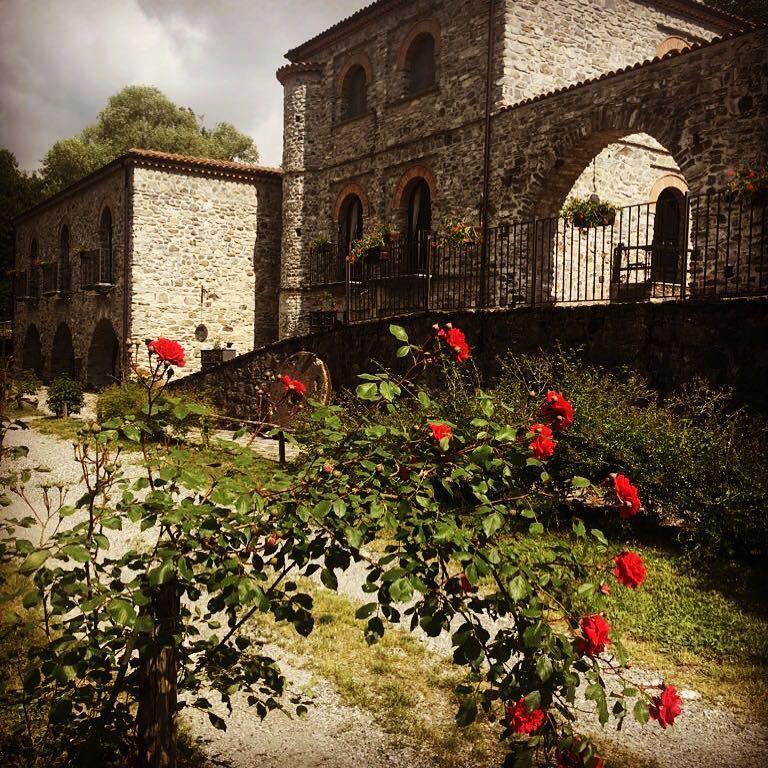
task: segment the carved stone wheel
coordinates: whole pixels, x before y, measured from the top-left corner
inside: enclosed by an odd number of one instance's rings
[[[271,402],[275,405],[275,410],[271,417],[271,421],[282,426],[290,426],[307,399],[311,399],[326,404],[330,402],[332,391],[330,374],[327,366],[319,357],[309,352],[298,352],[284,361],[277,371],[277,379],[269,383],[267,387]],[[306,398],[285,397],[285,387],[279,378],[285,375],[303,383],[306,388]]]

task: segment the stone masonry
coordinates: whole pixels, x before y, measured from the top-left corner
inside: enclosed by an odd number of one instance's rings
[[[304,291],[283,288],[281,336],[307,330],[307,312],[319,307],[323,292],[307,291],[306,258],[309,243],[315,235],[337,236],[339,202],[352,190],[363,190],[366,223],[379,221],[403,228],[409,178],[424,177],[431,187],[433,229],[440,229],[450,217],[478,222],[483,188],[483,136],[489,3],[463,0],[381,0],[286,54],[290,62],[277,73],[285,88],[285,187],[292,200],[284,215],[283,274],[300,275]],[[545,163],[554,148],[542,153],[528,152],[529,140],[542,130],[548,136],[548,123],[538,124],[525,135],[516,129],[512,104],[652,57],[669,47],[670,37],[695,45],[741,29],[735,21],[687,1],[567,0],[546,4],[537,0],[495,2],[492,102],[494,155],[492,167],[491,223],[523,213],[526,199],[516,195],[510,206],[507,190],[526,180],[545,184],[546,177],[508,163],[509,155],[526,154],[528,165]],[[404,70],[409,44],[427,33],[435,40],[436,85],[412,97],[403,92]],[[367,74],[367,112],[351,119],[343,119],[340,105],[345,71],[361,65]],[[589,161],[613,142],[641,132],[628,125],[588,155],[576,157],[579,166],[559,200],[560,206]],[[634,175],[655,171],[656,148],[653,144],[638,160],[644,167]],[[596,106],[584,95],[576,108],[589,112]],[[698,94],[701,120],[706,119],[704,100],[709,94]],[[680,87],[679,97],[691,95],[690,80]],[[636,80],[654,81],[655,73],[637,73]],[[622,106],[623,95],[615,102],[604,102],[604,110]],[[653,182],[644,189],[641,200],[646,200]],[[300,138],[294,126],[303,126]]]
[[[45,379],[62,372],[99,387],[118,378],[129,356],[144,339],[165,336],[181,341],[187,353],[187,364],[180,375],[199,370],[201,350],[230,344],[239,354],[273,341],[277,335],[282,195],[281,174],[279,170],[138,150],[134,150],[23,215],[16,223],[16,268],[22,272],[30,267],[31,241],[36,237],[40,262],[57,259],[61,226],[69,226],[72,282],[69,292],[15,301],[15,353],[20,365],[35,368]],[[81,253],[99,247],[99,222],[105,207],[110,209],[112,221],[112,283],[95,290],[81,282]],[[207,338],[200,342],[194,333],[200,323],[207,327]]]

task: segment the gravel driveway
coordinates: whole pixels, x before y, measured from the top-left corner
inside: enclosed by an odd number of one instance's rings
[[[263,722],[243,703],[229,719],[226,734],[214,729],[204,714],[193,712],[184,715],[194,735],[208,742],[207,751],[212,758],[228,760],[234,768],[351,768],[361,766],[379,768],[417,765],[417,757],[382,731],[367,712],[346,706],[327,680],[310,680],[300,663],[294,665],[284,657],[281,661],[286,676],[294,688],[312,684],[316,702],[305,717],[290,719],[281,713],[273,713]],[[603,743],[612,742],[635,755],[644,763],[670,768],[763,768],[768,765],[768,726],[747,721],[732,712],[710,705],[695,692],[682,691],[686,699],[684,712],[673,728],[663,731],[655,723],[643,728],[628,719],[620,735],[609,728],[603,731],[592,716],[582,716],[583,729],[594,733]],[[71,445],[60,439],[30,431],[9,433],[7,444],[25,444],[31,449],[25,463],[32,467],[43,464],[51,469],[45,481],[59,480],[70,486],[69,499],[74,501],[82,492],[78,465],[73,461]],[[365,572],[361,566],[354,566],[344,573],[339,573],[339,592],[356,601],[364,600],[361,588]],[[113,552],[129,545],[138,531],[127,530],[114,536]],[[433,650],[442,654],[448,650],[447,638],[434,639],[426,638]],[[15,516],[27,513],[19,502],[1,511],[2,515]],[[141,471],[127,456],[123,466],[130,477]],[[27,490],[32,500],[39,503],[43,491],[34,487]],[[646,682],[657,678],[651,671],[634,670]],[[274,444],[268,441],[260,448],[271,455],[275,449]]]

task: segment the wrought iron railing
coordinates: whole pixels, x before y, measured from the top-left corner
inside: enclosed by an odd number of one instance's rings
[[[81,288],[86,289],[93,289],[106,288],[114,285],[113,262],[111,249],[105,248],[99,248],[88,251],[80,252]]]
[[[615,218],[595,227],[580,227],[559,216],[498,225],[488,230],[486,242],[453,243],[426,232],[414,237],[396,237],[383,249],[369,254],[352,264],[345,260],[345,249],[329,247],[309,251],[309,285],[344,284],[347,323],[420,311],[635,302],[659,300],[687,300],[768,295],[768,199],[760,194],[748,198],[721,191],[629,206],[617,210]]]
[[[43,295],[64,294],[70,293],[71,287],[71,269],[68,261],[59,261],[41,265],[41,290]]]

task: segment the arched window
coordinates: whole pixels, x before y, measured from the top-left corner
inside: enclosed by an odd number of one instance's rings
[[[113,232],[112,215],[109,208],[105,207],[102,212],[99,225],[99,254],[98,283],[112,284],[113,246]]]
[[[432,225],[431,194],[429,185],[423,177],[414,181],[408,200],[408,221],[407,240],[408,244],[409,272],[418,273],[425,271]]]
[[[367,110],[367,75],[365,69],[360,65],[355,65],[349,69],[344,79],[342,89],[342,119],[350,119],[365,114]]]
[[[691,43],[686,39],[680,36],[669,36],[657,45],[656,54],[657,57],[661,57],[673,51],[681,51],[690,47]]]
[[[430,33],[423,33],[415,38],[408,51],[406,62],[408,82],[408,93],[416,94],[435,85],[436,79],[435,50],[435,39]]]
[[[348,254],[352,243],[361,237],[363,233],[363,205],[360,197],[356,194],[350,194],[345,200],[340,209],[339,224],[339,235],[340,253],[345,259]]]
[[[684,209],[684,200],[683,193],[677,188],[667,187],[659,195],[656,201],[655,208],[652,259],[652,282],[671,283],[680,283],[680,268],[683,243],[682,244]]]

